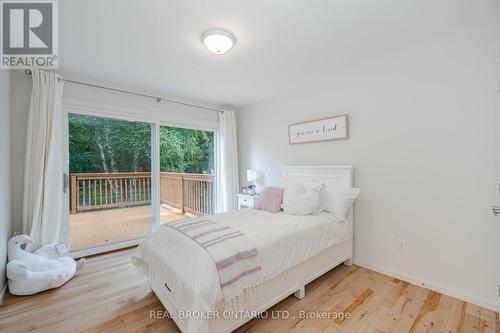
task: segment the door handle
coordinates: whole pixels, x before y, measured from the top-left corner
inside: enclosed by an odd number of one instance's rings
[[[492,211],[495,216],[496,216],[500,215],[500,206],[492,206]]]
[[[63,175],[63,193],[67,193],[69,184],[69,178],[67,174],[65,172]]]

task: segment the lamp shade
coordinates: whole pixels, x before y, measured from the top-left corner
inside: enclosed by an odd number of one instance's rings
[[[257,181],[257,170],[247,169],[247,181],[249,182],[253,182]]]

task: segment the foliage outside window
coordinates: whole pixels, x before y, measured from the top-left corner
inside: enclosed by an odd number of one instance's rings
[[[144,123],[70,114],[69,123],[70,173],[151,172],[151,124]],[[201,173],[214,173],[214,132],[207,131],[161,126],[160,131],[160,172]]]

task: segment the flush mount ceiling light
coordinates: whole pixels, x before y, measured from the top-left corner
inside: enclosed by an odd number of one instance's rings
[[[235,38],[234,35],[227,31],[222,29],[210,29],[202,34],[201,38],[205,46],[212,52],[219,55],[224,54],[230,50],[233,46],[235,42]]]

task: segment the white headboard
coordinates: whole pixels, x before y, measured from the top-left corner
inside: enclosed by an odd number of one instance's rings
[[[281,169],[283,178],[302,180],[318,180],[323,182],[326,186],[334,188],[348,188],[353,187],[353,174],[354,170],[353,166],[347,165],[340,165],[338,166],[282,166]],[[353,232],[353,228],[354,220],[353,209],[351,208],[347,216],[350,223],[351,231],[351,235]]]
[[[310,179],[321,180],[327,185],[338,187],[353,187],[353,167],[349,165],[343,165],[339,166],[281,166],[282,176],[285,178],[304,180]]]

